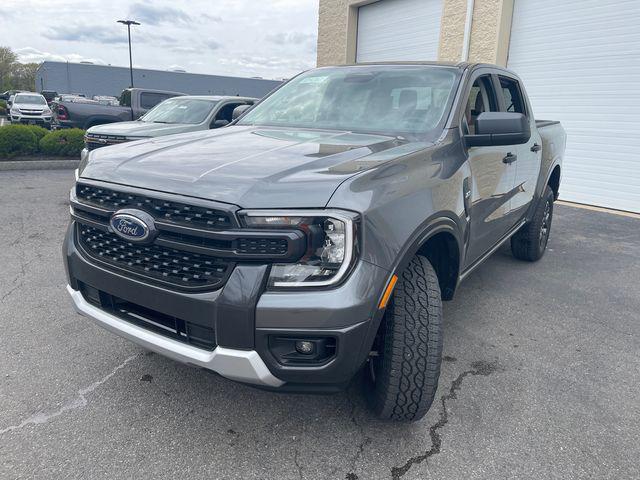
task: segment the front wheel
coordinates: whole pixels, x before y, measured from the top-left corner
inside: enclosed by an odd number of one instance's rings
[[[513,256],[519,259],[533,262],[538,260],[544,255],[550,234],[553,215],[553,209],[554,195],[551,188],[547,186],[538,204],[531,220],[521,227],[519,231],[511,237],[511,248]]]
[[[370,359],[369,378],[370,393],[369,398],[372,409],[380,418],[402,421],[415,421],[421,419],[428,411],[435,397],[440,371],[443,339],[441,294],[436,274],[429,260],[425,256],[416,255],[399,277],[393,296],[383,318],[374,347],[374,356]]]

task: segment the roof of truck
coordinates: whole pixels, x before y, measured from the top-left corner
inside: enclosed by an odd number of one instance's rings
[[[491,68],[508,71],[505,67],[493,64],[476,62],[461,62],[439,61],[380,61],[378,62],[362,62],[343,65],[333,65],[333,67],[348,66],[348,67],[367,66],[401,66],[405,65],[414,66],[420,65],[429,66],[438,66],[458,68],[459,69],[464,70],[471,67],[477,67],[481,66]]]
[[[184,99],[198,99],[218,101],[233,99],[238,100],[256,100],[256,98],[250,97],[244,97],[229,95],[184,95],[179,98]]]

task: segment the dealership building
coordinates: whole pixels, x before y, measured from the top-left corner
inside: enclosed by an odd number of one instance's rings
[[[428,60],[484,62],[507,66],[520,76],[529,95],[536,118],[561,120],[568,134],[560,198],[576,202],[640,213],[640,0],[390,0],[368,1],[344,0],[319,0],[318,65],[387,61],[419,61]]]
[[[104,95],[119,96],[123,90],[131,85],[130,71],[128,67],[80,63],[45,61],[38,68],[36,74],[36,87],[38,91],[49,90],[61,93],[72,93],[83,94],[89,97],[96,95]],[[182,71],[173,71],[133,68],[134,87],[139,87],[202,95],[236,95],[260,98],[283,82],[264,79],[189,73]]]

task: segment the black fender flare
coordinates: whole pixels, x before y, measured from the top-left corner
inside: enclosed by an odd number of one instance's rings
[[[377,308],[393,275],[399,274],[410,262],[413,257],[427,241],[435,235],[444,232],[450,233],[454,237],[458,247],[458,256],[459,260],[458,271],[456,277],[456,287],[459,280],[459,276],[464,257],[464,240],[463,229],[455,219],[454,215],[441,212],[432,216],[419,226],[400,251],[394,264],[389,272],[388,278],[380,292],[373,316],[363,344],[363,348],[359,354],[361,358],[365,361],[372,346],[377,332],[386,309]]]
[[[464,240],[463,229],[451,215],[443,214],[439,214],[431,217],[418,228],[403,247],[399,254],[395,264],[392,269],[392,274],[396,274],[404,269],[418,251],[430,238],[439,233],[444,232],[450,233],[455,239],[458,248],[459,270],[463,260],[464,252]]]

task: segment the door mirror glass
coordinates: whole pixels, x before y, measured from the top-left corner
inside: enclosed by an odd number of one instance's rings
[[[248,109],[252,106],[250,105],[240,105],[233,110],[232,119],[233,120],[235,120],[241,115]]]
[[[210,127],[214,129],[216,128],[220,128],[225,126],[229,124],[230,123],[228,120],[220,119],[219,119],[214,121],[212,127]]]
[[[475,121],[475,135],[464,135],[465,142],[468,147],[475,146],[508,145],[524,144],[529,141],[531,135],[529,122],[526,116],[520,113],[502,112],[484,112],[479,115]]]

